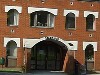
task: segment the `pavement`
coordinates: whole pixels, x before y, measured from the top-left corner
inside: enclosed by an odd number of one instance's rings
[[[100,74],[85,74],[88,75],[100,75]]]
[[[22,73],[22,72],[21,68],[0,68],[0,75],[67,75],[69,74],[62,72],[64,71],[49,71],[45,70],[47,71],[43,70],[33,70],[27,73]],[[100,75],[100,71],[96,71],[92,74],[93,73],[85,74],[81,74],[84,75]]]
[[[38,72],[26,73],[14,73],[4,72],[0,72],[0,75],[68,75],[66,73],[60,72],[49,72],[45,71],[47,72],[43,71],[36,71]]]
[[[62,71],[48,71],[46,70],[47,71],[43,70],[33,70],[27,73],[22,73],[22,72],[21,68],[0,68],[0,75],[68,75]]]

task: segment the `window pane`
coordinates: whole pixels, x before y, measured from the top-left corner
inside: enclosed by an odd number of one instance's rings
[[[31,26],[44,27],[54,27],[54,15],[46,11],[37,11],[32,13],[31,13],[30,17],[31,21],[30,19],[30,24]]]
[[[54,15],[52,14],[50,14],[50,27],[53,27],[54,25]]]
[[[10,10],[7,14],[7,24],[10,25],[14,25],[14,10]]]
[[[86,50],[85,55],[85,56],[87,60],[93,60],[94,58],[94,50],[93,45],[89,44],[86,48],[85,52]]]
[[[10,25],[18,25],[18,23],[19,13],[16,11],[18,10],[12,9],[8,11],[7,16],[7,24]]]
[[[94,27],[93,29],[93,24],[95,20],[95,19],[94,15],[91,14],[87,16],[86,19],[86,29],[89,30],[87,29],[92,29],[93,31]]]
[[[75,28],[75,15],[73,13],[69,13],[66,17],[66,27],[69,28]]]
[[[15,9],[14,11],[14,25],[18,25],[18,22],[19,14]]]
[[[36,17],[36,13],[31,13],[30,18],[30,25],[33,26],[34,26],[34,21],[36,20],[35,15]]]
[[[48,13],[43,11],[39,11],[37,14],[37,26],[46,26],[47,22],[47,15]]]

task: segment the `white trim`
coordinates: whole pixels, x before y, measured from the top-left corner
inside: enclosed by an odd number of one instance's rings
[[[57,15],[58,11],[58,9],[54,9],[46,8],[38,8],[32,7],[28,7],[28,12],[29,14],[36,11],[46,11],[50,12],[55,15]]]
[[[85,50],[87,45],[89,45],[89,44],[93,45],[94,49],[94,51],[97,51],[97,42],[83,42],[83,50]]]
[[[23,41],[23,47],[30,48],[31,48],[36,44],[39,42],[47,39],[46,37],[42,37],[44,38],[36,39],[28,39],[24,38]],[[69,47],[70,47],[68,43],[66,42],[68,41],[65,41],[59,38],[58,42],[59,41],[62,42],[66,47],[67,45],[67,47],[69,51]],[[50,36],[48,36],[48,37],[56,39],[58,39],[58,37]]]
[[[77,10],[64,10],[64,16],[65,16],[69,13],[74,13],[75,15],[75,17],[79,17],[79,11]]]
[[[11,9],[15,9],[20,13],[22,13],[22,7],[18,6],[5,6],[5,12],[7,12]]]
[[[94,53],[94,71],[95,69],[95,51]]]
[[[20,48],[20,38],[12,38],[4,37],[4,47],[6,47],[7,43],[12,40],[16,42],[18,48],[19,46]]]
[[[78,50],[78,41],[67,41],[65,42],[73,44],[73,46],[71,46],[70,45],[69,50]]]
[[[90,14],[94,15],[96,19],[97,17],[98,19],[99,12],[95,12],[89,11],[84,11],[84,17],[86,17]]]

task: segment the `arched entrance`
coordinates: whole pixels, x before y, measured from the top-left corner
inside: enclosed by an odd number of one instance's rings
[[[95,69],[94,68],[94,49],[93,45],[90,44],[86,46],[85,53],[85,61],[86,69],[87,71]]]
[[[39,42],[31,48],[31,69],[38,70],[60,70],[58,71],[62,70],[64,62],[65,56],[67,51],[67,47],[64,47],[66,46],[62,43],[56,40],[50,39],[46,39],[48,40],[44,40]]]
[[[12,40],[8,42],[6,46],[6,67],[16,67],[17,63],[17,45],[15,41]]]

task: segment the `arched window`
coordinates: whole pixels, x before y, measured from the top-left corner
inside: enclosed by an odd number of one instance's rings
[[[17,58],[17,46],[16,42],[12,41],[9,41],[7,44],[6,49],[7,47],[7,56],[10,57]]]
[[[17,45],[15,41],[12,40],[8,42],[6,46],[6,67],[16,67],[17,65]]]
[[[17,10],[15,9],[10,9],[7,13],[7,25],[12,26],[18,25],[19,18],[19,14]]]
[[[94,49],[93,45],[90,44],[86,46],[85,52],[85,56],[87,60],[93,60],[94,58]]]
[[[85,53],[85,59],[86,71],[89,70],[87,71],[92,70],[94,69],[94,46],[90,44],[86,46]]]
[[[30,14],[30,25],[34,27],[54,27],[54,17],[55,17],[52,13],[45,11],[37,11]]]
[[[75,14],[73,13],[68,13],[66,16],[66,29],[75,29]]]
[[[86,18],[86,30],[95,30],[95,16],[93,14],[89,14]]]

